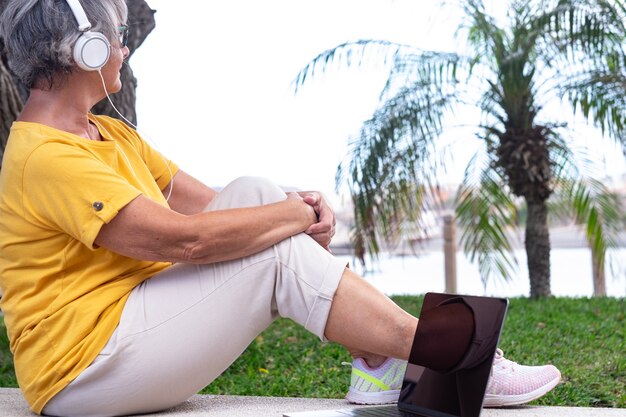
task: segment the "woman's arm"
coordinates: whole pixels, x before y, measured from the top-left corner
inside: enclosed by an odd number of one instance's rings
[[[162,206],[143,196],[139,196],[123,208],[110,223],[103,225],[94,243],[120,254],[138,259],[203,264],[235,259],[253,254],[296,234],[301,233],[317,222],[317,216],[312,206],[303,201],[301,197],[294,193],[290,193],[285,201],[256,207],[241,208],[198,213],[191,215],[185,215]],[[174,181],[174,190],[178,185]]]
[[[171,209],[179,213],[188,215],[199,213],[204,210],[209,203],[217,193],[217,192],[183,171],[179,170],[174,176],[171,182],[163,191],[163,195],[168,199],[168,203]],[[170,194],[170,187],[174,186]]]
[[[172,182],[163,190],[163,194],[169,198],[168,202],[171,208],[175,211],[182,214],[194,214],[202,212],[217,193],[217,192],[181,170],[174,177]],[[302,197],[305,202],[312,206],[317,215],[318,221],[309,227],[305,232],[323,247],[328,250],[332,239],[335,233],[335,229],[336,221],[334,212],[322,193],[315,191],[304,191],[296,193]],[[174,184],[173,190],[170,196],[169,191],[171,184]]]

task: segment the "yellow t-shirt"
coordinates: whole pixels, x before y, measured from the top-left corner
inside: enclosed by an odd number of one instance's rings
[[[10,339],[18,382],[33,411],[40,413],[46,402],[80,374],[95,358],[104,346],[117,325],[128,294],[139,283],[172,264],[142,261],[122,256],[94,245],[94,241],[102,225],[110,222],[123,207],[138,196],[143,195],[167,207],[161,190],[168,185],[178,168],[142,140],[137,133],[118,120],[102,116],[92,116],[99,126],[103,141],[93,141],[37,123],[15,122],[11,130],[0,174],[0,286],[2,290],[1,306]]]

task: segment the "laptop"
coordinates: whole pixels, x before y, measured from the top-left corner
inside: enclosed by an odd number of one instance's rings
[[[436,293],[426,293],[419,317],[437,307],[450,302],[460,302],[469,307],[473,315],[473,331],[471,342],[464,355],[452,369],[442,372],[415,364],[415,341],[404,377],[402,387],[397,405],[369,406],[342,409],[283,413],[283,417],[344,417],[348,416],[363,417],[479,417],[495,353],[500,337],[508,306],[508,299],[502,298]],[[421,331],[419,323],[416,338]]]

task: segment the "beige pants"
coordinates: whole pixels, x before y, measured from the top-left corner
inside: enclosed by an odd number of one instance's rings
[[[153,412],[174,406],[186,400],[219,376],[272,321],[279,316],[291,318],[324,340],[324,331],[332,300],[345,266],[305,234],[299,234],[259,253],[242,259],[210,265],[178,264],[144,282],[133,290],[125,307],[118,327],[103,350],[90,366],[75,380],[48,402],[43,411],[45,415],[64,416],[109,416]],[[208,210],[266,204],[285,199],[285,195],[277,186],[258,178],[245,177],[230,183],[209,205]]]

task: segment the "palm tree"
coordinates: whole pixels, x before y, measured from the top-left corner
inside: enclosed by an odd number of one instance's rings
[[[482,0],[458,0],[464,17],[457,33],[466,35],[467,45],[463,54],[426,51],[390,42],[368,40],[346,43],[321,53],[300,72],[295,81],[296,92],[320,68],[324,69],[334,61],[357,63],[374,51],[384,50],[383,58],[393,57],[387,82],[382,92],[380,106],[364,124],[350,151],[350,160],[338,168],[337,187],[347,180],[354,207],[356,229],[353,240],[358,255],[375,254],[380,250],[381,240],[394,240],[401,232],[401,226],[419,220],[420,211],[437,196],[437,176],[444,161],[438,146],[445,134],[465,139],[472,137],[480,139],[481,149],[469,162],[456,201],[456,212],[461,230],[461,243],[470,260],[477,260],[483,281],[495,275],[507,278],[516,266],[509,232],[516,227],[518,199],[525,204],[527,212],[525,239],[531,297],[550,296],[550,242],[548,224],[548,201],[555,192],[569,197],[569,203],[577,215],[595,216],[604,202],[592,199],[602,193],[590,192],[583,168],[572,144],[574,132],[563,116],[569,114],[599,128],[599,132],[626,147],[626,59],[624,51],[626,12],[623,0],[514,0],[510,2],[506,25],[500,26],[495,18],[487,13]],[[606,250],[607,225],[618,218],[606,216],[595,221],[589,237],[602,252]],[[469,126],[459,126],[453,119],[460,114],[471,114],[471,108],[478,115]],[[549,112],[547,108],[556,104],[559,112]]]

